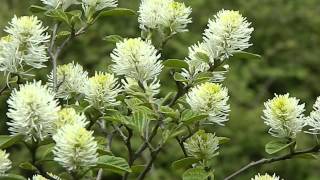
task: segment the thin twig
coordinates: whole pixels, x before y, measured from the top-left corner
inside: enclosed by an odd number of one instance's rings
[[[229,180],[242,173],[250,168],[260,165],[267,164],[279,161],[281,161],[293,158],[295,156],[309,153],[318,152],[319,152],[320,148],[320,146],[318,145],[314,147],[309,149],[295,152],[291,153],[281,156],[270,158],[264,158],[257,161],[252,162],[248,164],[243,167],[225,178],[223,179],[225,180]]]
[[[53,75],[53,88],[56,92],[57,88],[57,60],[53,52],[53,50],[56,38],[56,34],[59,27],[59,23],[56,23],[53,28],[53,29],[50,45],[48,51],[49,54],[51,58],[52,62],[52,66],[53,70],[52,69]]]
[[[128,135],[126,139],[124,141],[128,151],[128,163],[130,167],[131,167],[134,161],[133,159],[134,153],[133,148],[132,150],[131,139],[133,135],[133,133],[132,129],[131,129],[127,127],[126,128],[128,132]],[[126,180],[128,178],[129,174],[127,171],[122,178],[124,180]]]
[[[147,165],[143,171],[138,177],[137,180],[143,180],[149,171],[150,171],[153,164],[157,156],[161,150],[163,145],[159,145],[159,147],[155,150],[151,152],[151,157],[147,164]]]
[[[97,175],[96,180],[101,180],[102,178],[103,170],[104,169],[100,168]]]

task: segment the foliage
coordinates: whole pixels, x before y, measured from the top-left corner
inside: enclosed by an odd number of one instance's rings
[[[220,9],[238,9],[252,22],[255,29],[252,40],[254,45],[247,51],[261,54],[264,60],[255,60],[260,56],[234,55],[228,62],[231,68],[224,83],[229,90],[231,105],[230,121],[226,123],[226,127],[209,126],[203,127],[208,132],[215,132],[217,136],[227,136],[231,138],[231,143],[223,145],[219,156],[212,162],[216,179],[221,179],[244,164],[262,157],[263,144],[267,144],[266,149],[268,153],[289,153],[291,147],[300,149],[304,147],[311,147],[313,143],[311,135],[298,134],[297,142],[286,140],[268,143],[272,138],[267,136],[261,118],[262,113],[261,108],[264,101],[275,93],[282,94],[289,92],[307,104],[307,110],[311,107],[320,88],[317,84],[317,58],[319,54],[315,45],[319,43],[319,33],[316,27],[320,22],[318,18],[310,18],[316,15],[316,1],[292,2],[273,1],[263,2],[257,0],[245,1],[238,0],[230,2],[221,1],[209,2],[204,0],[185,2],[193,8],[193,22],[190,26],[189,32],[178,34],[171,38],[164,47],[162,53],[166,73],[161,74],[161,82],[166,82],[166,86],[161,89],[159,96],[164,105],[159,108],[160,114],[165,116],[164,123],[180,121],[189,126],[193,125],[201,119],[205,119],[206,115],[182,111],[181,107],[168,107],[166,103],[170,102],[180,87],[175,85],[175,80],[182,84],[188,81],[181,74],[181,69],[187,67],[183,60],[187,53],[187,47],[199,40],[208,18]],[[134,11],[127,9],[137,9],[138,1],[127,2],[119,1],[119,7],[129,8],[112,11],[107,11],[94,16],[90,21],[94,22],[84,35],[76,38],[66,46],[57,60],[59,64],[75,61],[83,65],[89,72],[89,76],[93,76],[95,71],[109,71],[106,67],[111,63],[111,59],[106,54],[111,52],[117,42],[122,41],[124,37],[135,37],[140,36]],[[124,101],[124,97],[117,98],[126,108],[121,112],[136,111],[133,116],[120,114],[112,109],[107,109],[106,115],[101,116],[96,109],[87,109],[86,101],[76,105],[69,104],[80,112],[84,112],[91,122],[102,117],[108,128],[106,132],[114,135],[114,144],[109,150],[107,147],[106,133],[99,130],[99,122],[91,126],[97,133],[96,137],[100,140],[98,153],[100,157],[123,157],[131,164],[125,151],[127,140],[132,132],[131,146],[135,150],[139,150],[139,145],[145,141],[153,127],[157,125],[155,120],[158,115],[154,113],[152,107],[146,104],[146,97],[142,97],[143,88],[138,83],[138,92],[134,95],[133,102]],[[184,167],[179,171],[168,169],[173,160],[183,159],[184,153],[169,153],[178,151],[179,145],[174,138],[184,139],[188,131],[184,124],[182,128],[172,127],[168,128],[160,127],[161,131],[155,138],[150,151],[156,151],[159,143],[166,143],[165,150],[160,152],[153,168],[151,178],[156,179],[165,177],[173,179],[183,176],[185,180],[187,175],[197,173],[196,177],[206,176],[206,172],[200,168],[188,169]],[[266,172],[275,173],[286,179],[316,178],[318,174],[310,169],[298,168],[305,166],[307,162],[299,160],[294,160],[289,162],[282,162],[278,164],[265,166],[260,169],[256,168],[251,172],[244,174],[243,179],[248,179],[258,172]],[[57,43],[61,43],[73,34],[69,27],[74,25],[78,28],[78,11],[67,13],[55,11],[43,15],[42,9],[33,7],[46,25],[53,27],[55,20],[63,23],[60,31],[57,35]],[[14,159],[12,154],[17,154],[21,157],[28,153],[25,146],[20,143],[6,150],[11,153],[12,161],[17,164],[10,172],[29,176],[34,173],[27,169],[19,168],[19,160]],[[9,0],[6,4],[17,10],[18,14],[25,14],[27,7],[34,3],[42,7],[42,3],[18,2]],[[35,79],[47,80],[46,76],[53,69],[48,61],[48,68],[32,71],[35,75]],[[111,171],[119,173],[119,167],[114,168],[112,163],[100,167],[105,167],[104,173],[105,177],[119,177]],[[56,163],[46,161],[41,166],[45,169],[51,169],[56,172],[65,171]],[[9,90],[2,93],[2,115],[7,112],[6,101],[10,94]],[[2,16],[1,24],[3,28],[13,15],[12,11]],[[142,171],[135,172],[133,167],[129,170],[124,165],[120,172],[132,172],[131,178],[137,177]],[[1,134],[8,134],[6,123],[9,119],[4,119]],[[140,158],[134,166],[142,165],[144,170],[146,161]],[[15,89],[17,83],[11,79],[10,87]],[[96,174],[100,169],[92,169],[92,174]],[[156,47],[159,39],[152,39]],[[170,71],[174,71],[174,80],[170,76]],[[207,75],[202,75],[203,81],[207,81]],[[180,104],[186,108],[182,97]],[[121,128],[111,127],[111,122]],[[50,145],[51,141],[38,145]],[[315,163],[311,162],[315,168],[320,166]],[[118,17],[114,17],[116,12],[120,12]],[[121,15],[131,15],[125,18]],[[21,142],[18,137],[16,142]],[[134,132],[128,131],[127,127]],[[19,147],[23,150],[18,152]],[[22,81],[31,80],[31,78]]]

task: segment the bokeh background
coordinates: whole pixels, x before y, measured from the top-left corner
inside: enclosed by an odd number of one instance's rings
[[[262,113],[263,103],[275,93],[283,94],[288,92],[293,96],[297,97],[306,104],[308,115],[316,98],[320,93],[320,5],[319,0],[185,0],[184,2],[193,8],[192,18],[193,22],[189,27],[190,31],[174,37],[167,45],[164,50],[163,57],[184,59],[187,54],[187,47],[201,40],[202,33],[206,26],[208,19],[221,9],[231,9],[238,10],[251,21],[255,30],[252,37],[253,46],[247,51],[262,55],[263,60],[229,61],[231,69],[224,84],[229,88],[232,110],[230,120],[225,127],[215,127],[218,135],[230,137],[231,141],[221,148],[221,153],[215,164],[216,180],[221,179],[230,173],[253,160],[268,156],[264,151],[264,145],[273,138],[267,132],[267,128],[260,117]],[[73,60],[79,62],[89,71],[105,69],[110,60],[109,54],[114,46],[102,40],[106,35],[116,34],[126,37],[136,37],[140,34],[136,16],[103,19],[89,29],[86,35],[78,38],[68,46],[59,60],[59,65]],[[320,180],[320,160],[298,159],[261,166],[249,170],[236,178],[240,180],[250,179],[254,174],[267,172],[276,174],[287,180]],[[156,180],[160,179],[173,180],[178,179],[182,172],[170,169],[171,162],[182,157],[182,153],[175,143],[169,143],[161,155],[150,175],[147,179]],[[31,4],[39,4],[39,0],[0,0],[0,29],[2,30],[13,16],[30,15],[28,8]],[[5,114],[7,110],[6,101],[8,94],[0,97],[0,134],[8,134]],[[18,162],[28,157],[27,152],[21,147],[15,147],[10,149],[12,153],[11,158]],[[119,6],[138,10],[139,0],[119,0]],[[299,147],[303,148],[313,143],[313,139],[306,135],[299,135],[298,140]],[[48,69],[37,72],[37,78],[45,80]],[[108,179],[117,179],[117,177],[107,175]],[[0,35],[4,36],[4,32],[0,30]],[[125,151],[119,147],[118,151]],[[19,171],[17,168],[12,171]]]

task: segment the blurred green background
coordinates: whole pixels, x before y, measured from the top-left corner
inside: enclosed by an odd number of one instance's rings
[[[164,50],[163,57],[184,59],[187,54],[187,47],[200,40],[208,20],[220,9],[231,9],[238,10],[251,21],[255,30],[251,39],[253,46],[247,51],[263,55],[263,61],[235,61],[229,62],[231,69],[225,82],[230,91],[232,110],[230,120],[225,127],[215,127],[217,135],[231,137],[231,142],[221,147],[221,153],[216,162],[216,180],[221,179],[237,169],[253,160],[257,160],[268,155],[264,151],[264,144],[273,139],[267,132],[267,128],[260,117],[262,113],[263,102],[272,97],[274,93],[288,93],[297,97],[306,104],[308,115],[314,102],[320,91],[320,12],[320,5],[319,0],[185,0],[184,2],[193,8],[192,18],[193,22],[189,27],[189,32],[180,34],[169,41]],[[114,45],[107,44],[102,38],[107,35],[116,34],[126,37],[135,37],[140,35],[136,16],[100,20],[97,24],[90,28],[86,35],[78,38],[69,45],[59,60],[60,64],[75,60],[85,66],[89,71],[105,69],[110,59],[109,55]],[[266,165],[251,169],[235,178],[241,180],[250,179],[254,174],[267,172],[276,174],[287,180],[320,180],[320,160],[293,159],[293,160]],[[183,156],[175,143],[170,143],[161,154],[148,179],[156,180],[161,179],[178,179],[182,172],[173,171],[170,167],[171,162]],[[0,29],[4,29],[8,21],[14,16],[29,15],[28,7],[32,4],[40,4],[35,0],[0,0]],[[7,109],[5,100],[9,97],[4,95],[0,98],[1,128],[1,134],[7,134],[6,118],[5,114]],[[125,7],[137,10],[139,5],[139,0],[119,0],[120,7]],[[298,143],[300,147],[309,146],[313,141],[311,137],[299,134]],[[48,69],[39,71],[38,78],[46,79]],[[20,160],[22,155],[11,155],[11,159]],[[14,147],[10,151],[18,151],[20,147]],[[2,30],[0,36],[5,35]]]

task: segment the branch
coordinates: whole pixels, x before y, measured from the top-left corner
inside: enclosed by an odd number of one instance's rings
[[[233,173],[225,178],[223,179],[225,180],[229,180],[242,173],[250,168],[261,165],[265,164],[269,164],[274,162],[281,161],[293,158],[293,157],[298,155],[310,153],[319,152],[320,148],[320,145],[318,145],[314,147],[309,149],[300,151],[294,152],[281,156],[270,158],[264,158],[257,161],[252,162],[246,165],[237,171]]]
[[[156,150],[152,151],[151,152],[151,157],[147,164],[146,168],[143,171],[138,177],[137,179],[139,180],[143,180],[149,171],[150,171],[153,164],[157,156],[161,150],[163,145],[164,144],[160,145],[159,146]]]
[[[52,61],[53,73],[53,87],[56,92],[57,88],[57,61],[62,51],[69,42],[74,38],[81,35],[81,34],[85,33],[85,30],[90,26],[86,25],[81,28],[76,32],[75,33],[73,28],[72,27],[71,33],[68,37],[68,38],[63,41],[61,45],[57,47],[57,48],[54,53],[54,46],[56,39],[57,31],[60,25],[60,23],[56,23],[53,28],[52,37],[51,42],[50,40],[50,45],[48,49],[48,53]]]
[[[156,125],[152,131],[151,134],[148,138],[140,147],[133,156],[133,161],[137,159],[141,154],[148,146],[149,144],[157,133],[159,126],[160,128],[160,122],[162,121],[158,121]]]

